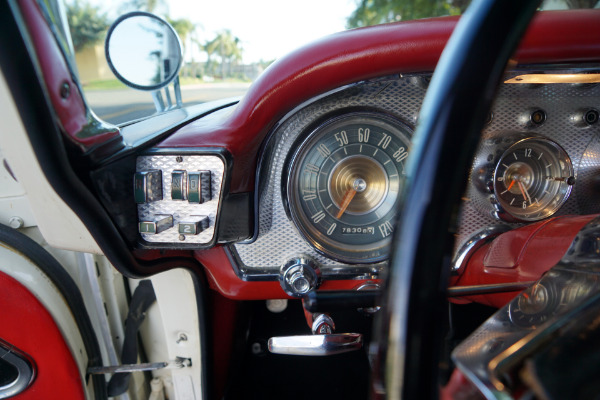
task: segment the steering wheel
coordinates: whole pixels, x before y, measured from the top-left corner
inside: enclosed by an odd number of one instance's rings
[[[422,107],[407,168],[409,177],[403,196],[402,219],[393,242],[393,253],[385,289],[384,308],[376,329],[377,355],[375,366],[375,391],[381,383],[388,399],[438,398],[438,366],[443,335],[438,323],[447,317],[446,293],[453,241],[452,232],[456,222],[460,197],[465,189],[469,167],[496,90],[506,66],[540,1],[504,0],[475,0],[462,17],[444,50],[432,79]]]

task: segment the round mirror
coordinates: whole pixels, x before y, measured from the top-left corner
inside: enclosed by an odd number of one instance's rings
[[[105,49],[106,56],[109,66],[118,79],[127,85],[140,90],[157,90],[169,84],[178,74],[182,61],[182,47],[178,36],[170,24],[161,18],[152,14],[144,12],[133,12],[124,15],[117,19],[109,29],[106,40]]]

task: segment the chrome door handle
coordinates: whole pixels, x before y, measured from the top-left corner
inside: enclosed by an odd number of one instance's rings
[[[324,356],[344,353],[360,349],[362,346],[362,334],[354,333],[341,333],[339,334],[327,334],[307,335],[276,337],[270,338],[268,344],[269,351],[276,354],[317,356]]]

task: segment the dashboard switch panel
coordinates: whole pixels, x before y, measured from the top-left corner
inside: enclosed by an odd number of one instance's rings
[[[164,190],[165,195],[153,201],[139,202],[137,206],[138,211],[139,231],[144,245],[149,247],[166,248],[205,248],[215,244],[215,228],[218,217],[225,169],[225,162],[220,153],[194,154],[175,150],[171,153],[155,153],[139,156],[136,161],[135,183],[137,187],[140,176],[146,176],[146,184],[150,181],[149,174],[155,179],[160,176],[161,194]],[[153,224],[157,216],[171,215],[171,222],[168,228]]]
[[[162,174],[160,170],[146,170],[136,172],[134,178],[134,195],[136,203],[140,204],[154,202],[162,199],[163,195],[162,178]]]

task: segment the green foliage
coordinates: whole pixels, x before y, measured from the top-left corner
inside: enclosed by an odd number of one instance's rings
[[[226,29],[219,32],[215,38],[205,44],[205,51],[210,55],[216,54],[223,60],[241,60],[242,54],[242,49],[240,43],[240,39],[234,36],[231,31]]]
[[[470,0],[357,0],[357,8],[347,20],[347,28],[353,28],[374,25],[396,21],[417,19],[431,17],[461,14],[469,4]]]
[[[178,19],[172,19],[167,16],[166,19],[168,23],[172,26],[179,36],[182,43],[185,48],[185,44],[186,46],[188,36],[192,34],[196,28],[193,22],[188,19],[184,18]]]
[[[77,52],[89,46],[92,46],[103,40],[109,25],[106,14],[100,12],[99,7],[93,6],[86,1],[75,0],[73,3],[67,5],[66,9],[68,22],[75,51]]]
[[[168,5],[166,0],[128,0],[123,3],[119,9],[121,13],[124,13],[133,10],[146,11],[152,13],[158,13],[158,8],[163,9],[165,13],[168,13]]]
[[[234,36],[233,35],[230,30],[224,30],[219,32],[215,38],[204,45],[204,49],[207,54],[207,71],[210,73],[213,66],[212,56],[215,55],[219,57],[221,62],[221,77],[224,78],[227,74],[227,70],[231,65],[233,63],[241,61],[243,49],[241,47],[240,39]]]

